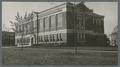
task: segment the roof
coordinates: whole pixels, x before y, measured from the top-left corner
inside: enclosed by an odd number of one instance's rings
[[[95,14],[97,13],[92,13],[93,16],[100,17],[105,17],[103,15]]]
[[[64,3],[59,5],[58,5],[47,9],[39,12],[40,13],[50,10],[54,8],[60,7],[60,6],[69,4],[71,3]]]
[[[81,2],[82,3],[78,3],[76,6],[80,8],[80,9],[84,11],[89,10],[89,9],[85,4]]]

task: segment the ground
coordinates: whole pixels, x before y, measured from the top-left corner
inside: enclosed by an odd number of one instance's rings
[[[62,48],[58,47],[46,48],[41,47],[37,48],[20,48],[13,47],[9,48],[2,48],[3,50],[2,49],[3,57],[3,64],[108,64],[106,65],[111,64],[117,64],[117,52],[116,48],[112,47],[78,47],[77,49],[77,53],[75,53],[75,48],[73,47],[66,47]]]

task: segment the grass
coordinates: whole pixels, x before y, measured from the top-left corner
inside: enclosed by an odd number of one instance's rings
[[[108,64],[106,65],[111,64],[117,64],[117,51],[115,52],[109,52],[111,48],[112,51],[114,49],[109,47],[107,48],[106,46],[105,51],[107,51],[108,48],[108,52],[96,52],[95,52],[91,50],[95,49],[95,47],[91,47],[89,50],[91,51],[81,51],[81,50],[85,50],[90,47],[86,47],[85,49],[85,47],[82,49],[78,48],[77,54],[75,54],[75,50],[73,49],[69,49],[61,48],[63,49],[58,48],[60,49],[56,48],[52,49],[53,48],[22,48],[24,49],[18,48],[2,48],[3,50],[3,64],[36,64],[34,65],[39,64]],[[104,49],[100,47],[99,48],[100,51],[100,48],[102,49]]]

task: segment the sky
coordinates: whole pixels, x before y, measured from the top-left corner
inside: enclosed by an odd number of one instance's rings
[[[44,10],[55,6],[64,3],[62,2],[2,2],[2,30],[6,30],[7,28],[7,30],[11,28],[11,23],[10,25],[9,21],[15,21],[15,17],[17,14],[18,11],[22,17],[23,15],[24,17],[25,12],[29,13],[33,11],[37,11],[39,12]],[[109,35],[110,34],[111,34],[114,28],[118,23],[118,3],[116,2],[85,2],[85,4],[88,8],[93,9],[94,12],[96,13],[104,16],[104,28],[105,34]]]

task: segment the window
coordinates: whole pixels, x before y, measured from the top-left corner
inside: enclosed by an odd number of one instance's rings
[[[56,33],[57,37],[57,41],[59,41],[59,35],[57,34]]]
[[[48,39],[48,35],[46,35],[46,41],[50,41]]]
[[[19,39],[17,39],[17,43],[19,43]]]
[[[82,33],[80,38],[82,39],[83,37]]]
[[[28,37],[28,42],[29,44],[30,40]]]
[[[46,35],[44,35],[44,41],[46,41]]]
[[[101,25],[101,20],[99,20],[99,25]]]
[[[33,28],[34,32],[37,32],[37,20],[35,20],[34,23],[34,27]]]
[[[85,34],[79,34],[79,39],[83,39],[81,38],[85,39]]]
[[[38,27],[37,26],[37,20],[35,20],[34,23],[34,28]]]
[[[62,13],[58,13],[60,14],[57,14],[57,25],[58,27],[62,27],[63,17],[62,18]]]
[[[79,32],[79,41],[81,38],[81,34]]]
[[[39,31],[43,31],[44,30],[43,19],[40,19],[39,22]]]
[[[54,15],[50,16],[51,26],[51,27],[55,27],[56,25],[56,17],[57,16]]]
[[[40,36],[38,36],[38,40],[40,43]]]
[[[54,37],[54,33],[52,36],[52,40],[55,41]]]
[[[53,41],[53,38],[51,34],[50,37],[50,41]]]
[[[98,22],[98,20],[96,20],[96,25]]]
[[[85,39],[85,34],[83,34],[83,38]]]
[[[31,21],[29,24],[29,33],[32,33],[33,31],[33,23]]]
[[[44,38],[45,41],[48,41],[48,35],[45,35]]]
[[[43,36],[41,36],[41,40],[43,43]]]
[[[60,41],[62,41],[62,36],[60,32],[59,36],[60,34]]]
[[[94,18],[94,24],[96,24],[96,20]]]
[[[105,21],[101,20],[101,24],[102,23]]]
[[[49,18],[47,16],[45,19],[45,29],[49,29]]]

